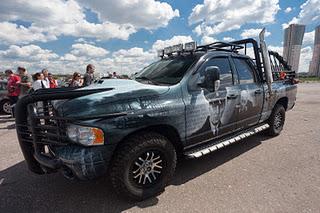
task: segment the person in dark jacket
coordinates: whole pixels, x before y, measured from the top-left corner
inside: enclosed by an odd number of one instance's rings
[[[94,73],[95,69],[94,65],[90,64],[88,64],[86,68],[86,73],[84,74],[83,85],[83,86],[87,86],[91,85],[94,81]]]
[[[29,92],[32,87],[32,79],[31,75],[28,74],[27,70],[23,67],[18,67],[18,69],[17,70],[20,76],[21,80],[19,84],[20,88],[20,97],[26,96],[25,95]]]

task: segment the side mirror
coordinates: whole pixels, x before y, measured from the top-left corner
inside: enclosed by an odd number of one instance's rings
[[[205,88],[209,90],[210,92],[214,92],[218,90],[220,85],[220,69],[216,66],[209,66],[208,68],[207,66],[198,84],[201,88]]]

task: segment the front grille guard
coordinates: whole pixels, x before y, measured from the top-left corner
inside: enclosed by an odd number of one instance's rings
[[[84,89],[76,90],[72,88],[55,88],[53,89],[44,89],[38,90],[31,94],[22,97],[17,103],[15,108],[16,124],[16,128],[19,144],[29,168],[33,172],[39,174],[45,174],[43,166],[51,169],[55,169],[61,167],[61,162],[58,160],[42,154],[44,145],[48,144],[53,145],[65,145],[68,140],[65,132],[66,122],[72,122],[72,118],[57,117],[54,110],[52,108],[51,101],[56,100],[70,99],[105,91],[112,90],[112,88],[96,89]],[[42,103],[42,111],[40,108],[40,113],[35,111],[35,104],[40,103]]]

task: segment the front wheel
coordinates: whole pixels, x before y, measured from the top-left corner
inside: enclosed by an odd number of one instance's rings
[[[271,136],[276,136],[280,134],[283,128],[285,121],[285,108],[282,106],[284,105],[276,104],[268,121],[268,123],[270,126],[270,127],[267,131],[267,133]]]
[[[177,160],[175,149],[168,139],[157,133],[142,133],[144,134],[134,136],[123,144],[121,144],[116,153],[112,163],[110,173],[112,184],[116,192],[130,199],[139,200],[143,200],[150,197],[158,195],[162,192],[174,173],[176,165],[176,158]]]

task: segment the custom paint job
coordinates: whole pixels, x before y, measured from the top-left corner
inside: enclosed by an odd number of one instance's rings
[[[76,91],[86,91],[88,94],[77,97],[55,101],[53,105],[59,116],[67,119],[69,123],[99,128],[103,130],[105,135],[105,145],[100,148],[90,148],[75,144],[67,146],[56,146],[52,151],[59,164],[55,164],[52,169],[56,170],[66,167],[72,171],[73,175],[81,179],[90,179],[104,174],[107,170],[109,162],[117,146],[129,136],[152,127],[157,128],[159,132],[164,127],[171,130],[177,134],[177,141],[172,141],[184,150],[208,141],[243,130],[265,121],[269,118],[273,108],[279,100],[286,104],[286,110],[291,109],[295,102],[297,86],[281,80],[272,84],[272,94],[267,93],[267,86],[259,72],[254,70],[256,76],[255,83],[239,84],[237,70],[231,58],[239,55],[229,52],[216,51],[202,54],[198,61],[186,71],[181,81],[174,85],[154,85],[150,83],[131,80],[106,79],[98,81],[93,85]],[[225,56],[230,60],[233,78],[233,84],[211,93],[197,84],[202,76],[199,70],[210,58]],[[91,93],[87,91],[98,89],[106,90]]]

